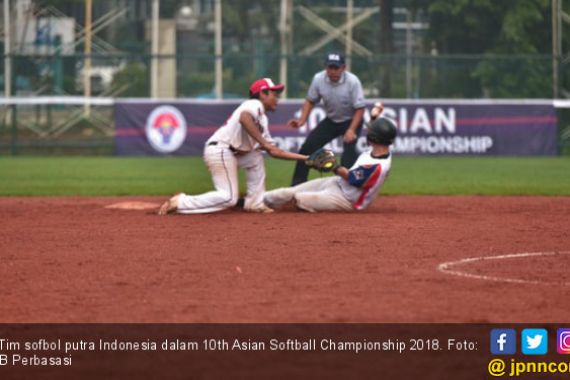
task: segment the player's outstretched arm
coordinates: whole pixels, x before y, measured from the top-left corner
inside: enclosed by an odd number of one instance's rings
[[[252,136],[260,145],[262,149],[267,151],[272,157],[289,160],[299,160],[304,161],[308,159],[308,156],[290,152],[285,151],[279,148],[272,144],[263,137],[261,133],[257,127],[251,114],[245,111],[240,114],[240,122],[250,136]]]
[[[309,157],[309,156],[286,151],[283,150],[279,148],[274,145],[270,144],[271,147],[269,149],[265,149],[268,153],[270,155],[273,157],[281,159],[290,160],[306,161]]]

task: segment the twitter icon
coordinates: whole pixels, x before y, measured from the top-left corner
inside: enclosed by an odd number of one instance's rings
[[[522,329],[521,339],[522,353],[526,355],[543,355],[547,353],[548,349],[548,332],[544,329]]]

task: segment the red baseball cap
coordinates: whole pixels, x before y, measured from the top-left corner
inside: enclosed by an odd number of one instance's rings
[[[259,79],[254,82],[253,83],[250,87],[249,92],[250,96],[252,96],[264,90],[281,91],[285,88],[285,85],[281,84],[274,84],[274,82],[269,78],[262,78],[264,79]]]

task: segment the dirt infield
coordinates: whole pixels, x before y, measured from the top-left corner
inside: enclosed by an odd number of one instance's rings
[[[232,211],[208,215],[158,217],[146,206],[158,205],[162,198],[7,198],[0,198],[0,322],[442,322],[558,322],[567,320],[569,306],[570,269],[570,197],[381,197],[369,211],[359,214],[308,214],[291,210],[263,215]],[[138,209],[105,208],[123,202],[138,202]],[[439,269],[442,263],[449,263],[449,274]]]

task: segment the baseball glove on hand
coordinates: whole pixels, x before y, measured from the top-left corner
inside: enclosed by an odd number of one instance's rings
[[[333,151],[321,148],[314,152],[310,155],[308,160],[305,161],[305,164],[309,167],[317,170],[321,172],[329,172],[333,170],[336,164],[336,157]]]

